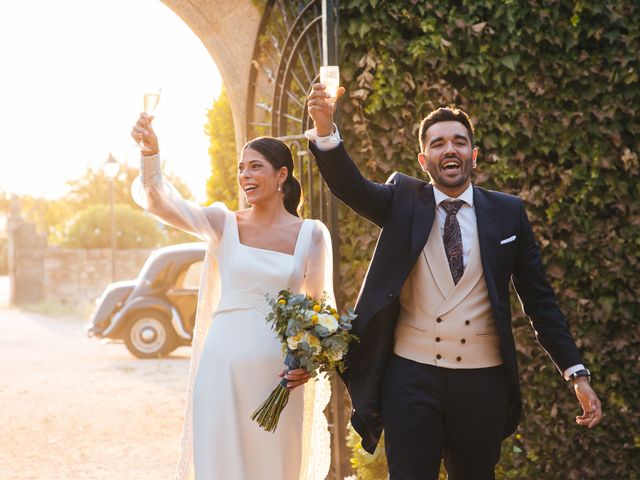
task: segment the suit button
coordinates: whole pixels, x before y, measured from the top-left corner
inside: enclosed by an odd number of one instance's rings
[[[459,355],[456,359],[459,363],[462,359]]]
[[[465,323],[465,325],[468,325],[466,326],[470,325],[470,321],[468,320],[466,320]]]
[[[438,342],[442,341],[441,340],[441,338],[440,337],[436,337],[435,341]]]
[[[466,343],[466,339],[462,338],[464,339],[461,339],[461,343],[464,344]]]
[[[442,318],[439,317],[436,319],[437,323],[441,323],[442,322]]]
[[[436,360],[437,358],[438,360],[442,358],[443,357],[439,354],[437,354],[436,356]]]
[[[388,292],[388,298],[393,298],[394,296],[394,294],[390,292],[389,294]]]

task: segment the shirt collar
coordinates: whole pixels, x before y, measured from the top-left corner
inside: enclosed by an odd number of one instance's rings
[[[473,207],[473,186],[471,183],[468,188],[460,195],[456,198],[449,197],[438,189],[435,185],[433,189],[436,203],[439,206],[441,202],[446,201],[462,200],[468,205]]]

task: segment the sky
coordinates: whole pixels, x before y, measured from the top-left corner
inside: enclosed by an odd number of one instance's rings
[[[206,179],[209,175],[208,138],[204,133],[207,112],[220,92],[221,79],[213,60],[198,38],[181,19],[159,0],[0,0],[0,189],[11,194],[28,194],[50,198],[62,197],[67,191],[66,180],[81,176],[88,166],[99,167],[111,152],[120,163],[138,164],[139,151],[128,134],[141,110],[145,91],[163,89],[154,121],[167,171],[180,177],[189,187],[199,202],[205,199]]]

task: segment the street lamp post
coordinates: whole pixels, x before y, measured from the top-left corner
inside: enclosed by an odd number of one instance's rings
[[[109,180],[110,188],[110,217],[111,221],[110,232],[111,256],[111,274],[112,282],[116,282],[116,232],[115,209],[114,186],[115,180],[119,173],[120,169],[120,165],[111,153],[103,165],[103,172]]]

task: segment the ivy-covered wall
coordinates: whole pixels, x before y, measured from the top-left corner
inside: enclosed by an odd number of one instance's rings
[[[349,151],[367,177],[383,182],[394,169],[419,177],[417,131],[420,120],[437,106],[456,104],[470,113],[475,124],[480,155],[473,182],[479,185],[519,195],[525,199],[550,279],[589,369],[593,372],[593,384],[602,401],[605,416],[602,424],[590,431],[576,425],[574,419],[580,412],[575,396],[536,341],[528,322],[519,311],[514,318],[524,399],[524,418],[517,433],[504,443],[499,479],[640,479],[640,186],[640,116],[640,3],[634,0],[605,1],[531,0],[388,0],[344,0],[340,2],[340,66],[347,95],[342,102],[339,125]],[[376,228],[343,207],[341,211],[342,305],[354,303],[378,233]],[[361,478],[380,478],[370,473],[366,458],[358,455],[354,462]]]

